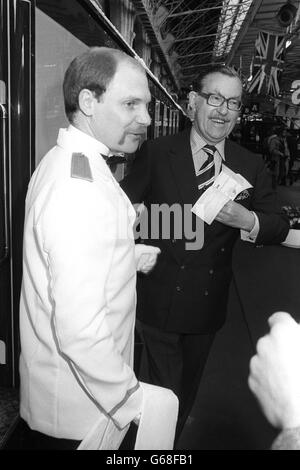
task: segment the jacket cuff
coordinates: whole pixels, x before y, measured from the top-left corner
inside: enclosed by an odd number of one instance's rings
[[[126,395],[123,400],[110,411],[109,414],[111,418],[119,429],[122,429],[141,413],[142,407],[143,395],[143,391],[140,385],[138,381],[134,387],[127,391]]]
[[[279,434],[275,440],[272,445],[271,450],[300,450],[300,427],[295,427],[297,428],[289,428],[285,429]]]
[[[250,232],[244,230],[240,230],[241,236],[241,240],[250,242],[251,243],[255,243],[259,232],[260,227],[258,218],[255,212],[251,211],[254,216],[255,220],[254,226]]]

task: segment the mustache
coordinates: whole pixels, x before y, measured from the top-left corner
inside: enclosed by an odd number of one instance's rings
[[[121,138],[120,138],[118,143],[119,145],[123,145],[125,141],[127,135],[130,134],[134,134],[141,135],[145,133],[146,131],[146,127],[138,127],[140,128],[130,130],[126,130],[123,134]]]
[[[126,134],[144,134],[146,132],[147,128],[148,127],[143,126],[138,128],[132,129],[130,129],[126,130]]]
[[[210,116],[210,119],[218,119],[222,120],[226,122],[230,122],[230,119],[225,117],[220,114],[216,114],[218,115],[214,115]]]

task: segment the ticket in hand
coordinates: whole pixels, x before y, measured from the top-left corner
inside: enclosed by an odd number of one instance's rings
[[[223,164],[222,166],[222,170],[214,181],[213,185],[208,188],[200,197],[191,209],[193,213],[194,213],[208,224],[210,225],[220,211],[229,200],[234,200],[239,193],[253,186],[242,176],[235,173]]]
[[[217,189],[221,190],[224,194],[228,195],[229,199],[234,200],[237,195],[241,192],[253,186],[243,177],[243,176],[232,171],[227,166],[223,164],[222,166],[222,170],[215,180],[212,186]]]

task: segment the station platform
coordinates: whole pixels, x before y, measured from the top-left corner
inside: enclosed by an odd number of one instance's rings
[[[18,390],[10,388],[0,387],[0,449],[7,448],[9,442],[15,430],[18,423],[19,417],[19,405]]]
[[[300,298],[299,294],[300,264],[300,250],[281,246],[271,246],[255,247],[251,244],[239,241],[234,248],[233,263],[234,279],[231,286],[228,308],[228,317],[225,325],[217,335],[209,357],[195,403],[177,446],[178,450],[267,450],[278,433],[264,418],[254,397],[248,388],[247,381],[249,370],[249,361],[254,354],[257,340],[268,331],[267,318],[276,311],[284,309],[300,321]],[[0,390],[0,409],[2,409],[0,432],[0,448],[17,449],[18,433],[15,429],[18,413],[18,401],[17,392]],[[290,186],[277,188],[283,204],[289,204],[300,207],[300,181]],[[141,345],[137,343],[135,357],[138,362]]]
[[[273,313],[280,310],[288,312],[300,321],[300,311],[299,281],[300,277],[300,250],[281,246],[265,246],[256,248],[248,243],[239,241],[235,247],[233,258],[234,281],[231,286],[227,322],[217,335],[206,366],[195,404],[181,436],[178,449],[209,450],[268,450],[277,432],[267,421],[262,414],[258,405],[247,384],[249,369],[249,361],[254,354],[257,340],[269,331],[267,321],[268,317]],[[298,182],[291,186],[278,186],[278,192],[283,204],[300,206],[300,183]]]

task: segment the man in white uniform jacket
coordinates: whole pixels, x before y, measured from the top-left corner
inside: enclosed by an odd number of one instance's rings
[[[64,96],[66,113],[70,122],[69,129],[60,129],[56,146],[44,157],[32,176],[27,194],[24,235],[23,278],[20,307],[21,350],[20,365],[21,387],[21,402],[20,411],[31,447],[46,448],[75,448],[102,416],[104,423],[111,418],[120,430],[140,415],[142,400],[142,390],[132,369],[136,295],[136,260],[132,227],[135,219],[135,210],[114,178],[105,160],[114,152],[134,153],[150,121],[147,106],[151,98],[144,69],[136,60],[117,50],[105,48],[92,48],[77,58],[70,64],[64,79]],[[156,254],[146,255],[143,271],[147,272],[155,262]]]

